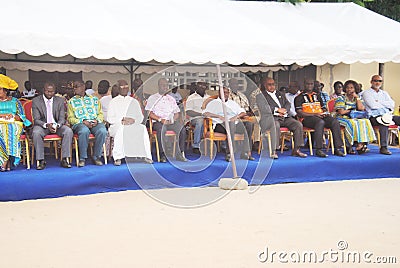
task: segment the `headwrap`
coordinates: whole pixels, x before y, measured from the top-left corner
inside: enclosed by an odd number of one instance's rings
[[[0,87],[3,88],[11,90],[15,90],[19,87],[18,86],[17,82],[7,76],[0,74]]]

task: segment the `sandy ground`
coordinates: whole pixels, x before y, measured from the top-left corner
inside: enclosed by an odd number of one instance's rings
[[[196,209],[186,209],[171,207],[156,201],[141,191],[133,191],[41,200],[0,203],[1,251],[0,267],[289,267],[376,267],[376,264],[366,264],[364,260],[374,262],[377,256],[396,256],[397,264],[378,265],[381,267],[398,267],[400,262],[400,179],[379,179],[372,180],[287,184],[264,186],[251,195],[248,191],[233,191],[217,202]],[[196,198],[196,195],[220,194],[222,190],[215,188],[200,189],[184,189],[158,190],[170,196],[184,194],[185,198]],[[344,263],[341,255],[350,251],[368,255],[356,265]],[[320,261],[324,258],[324,263],[310,264],[301,260],[307,251],[314,251]],[[295,262],[300,255],[300,264]]]

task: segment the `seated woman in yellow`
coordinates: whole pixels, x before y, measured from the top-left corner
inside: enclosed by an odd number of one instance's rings
[[[20,158],[21,148],[19,140],[23,129],[23,125],[27,126],[32,125],[30,121],[26,119],[21,103],[15,98],[10,96],[10,90],[15,90],[19,87],[15,81],[4,75],[0,74],[0,170],[1,172],[10,170],[10,168],[18,164]]]
[[[359,86],[359,84],[352,80],[347,80],[343,86],[345,94],[337,98],[335,102],[335,106],[336,116],[341,125],[345,127],[346,144],[349,148],[348,152],[351,154],[356,154],[352,148],[354,145],[356,150],[360,154],[366,153],[368,141],[369,142],[376,140],[374,132],[363,103],[356,93],[355,93]]]

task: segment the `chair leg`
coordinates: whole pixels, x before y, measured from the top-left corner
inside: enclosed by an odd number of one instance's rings
[[[157,136],[154,137],[155,139],[156,153],[157,157],[157,161],[160,162],[160,156],[158,142]]]
[[[75,152],[76,160],[76,164],[78,168],[79,160],[79,155],[78,142],[77,138],[74,137]]]
[[[58,146],[57,141],[53,141],[53,144],[55,152],[55,158],[58,159]]]
[[[29,146],[27,138],[25,140],[25,144],[26,158],[27,158],[26,161],[27,165],[27,169],[30,169],[30,161],[29,150]]]
[[[271,158],[273,153],[272,150],[272,145],[271,138],[271,134],[269,131],[267,134],[268,144],[270,155]]]
[[[311,132],[309,131],[307,131],[307,135],[309,144],[310,155],[313,156],[313,149],[311,137]]]
[[[285,134],[282,134],[281,137],[281,150],[280,150],[282,155],[282,152],[283,154],[284,148],[285,142],[284,144],[285,138]]]
[[[104,162],[106,166],[108,162],[107,161],[107,155],[106,146],[104,142],[103,145],[103,152]]]

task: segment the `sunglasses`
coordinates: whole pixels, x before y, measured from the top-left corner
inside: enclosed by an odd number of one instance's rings
[[[384,80],[371,80],[374,82],[382,82]]]

